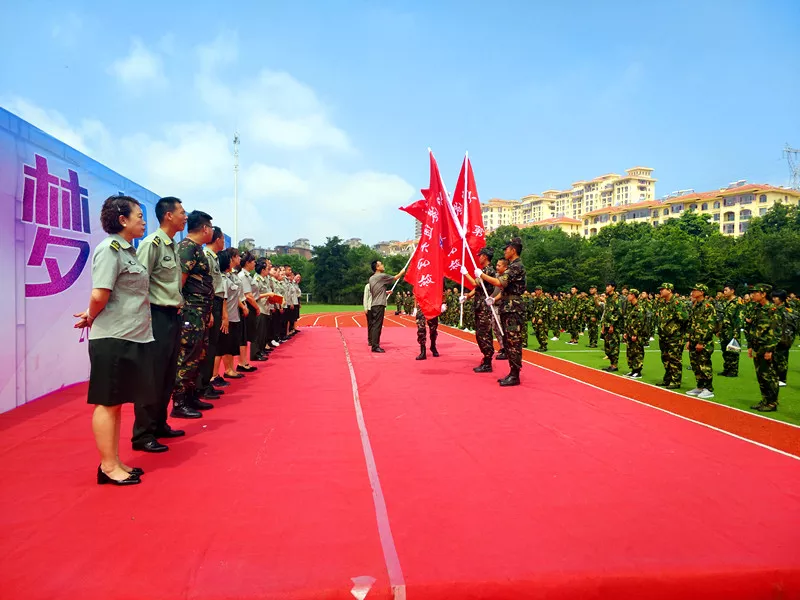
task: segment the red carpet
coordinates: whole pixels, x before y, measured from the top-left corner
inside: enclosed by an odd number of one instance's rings
[[[415,332],[400,322],[383,330],[385,355],[369,353],[365,330],[354,323],[342,331],[352,358],[361,404],[408,598],[800,598],[800,461],[526,364],[520,388],[500,389],[495,381],[508,367],[500,362],[496,374],[476,375],[470,369],[478,362],[476,346],[446,335],[440,336],[441,358],[417,362]],[[391,596],[342,341],[336,328],[313,328],[296,337],[256,373],[234,386],[201,421],[181,422],[188,434],[163,455],[133,453],[123,444],[123,459],[147,470],[142,486],[123,490],[94,486],[95,458],[83,385],[0,416],[0,528],[0,598],[123,598],[140,599],[351,598],[352,577],[367,576],[377,579],[366,600]],[[126,413],[122,437],[128,434],[132,418]]]

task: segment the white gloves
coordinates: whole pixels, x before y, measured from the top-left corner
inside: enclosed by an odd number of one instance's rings
[[[465,295],[461,295],[459,298],[459,303],[462,304],[465,302],[466,298],[466,296]]]
[[[468,271],[466,267],[462,265],[460,269],[460,273],[463,275],[468,275]]]
[[[492,306],[494,303],[494,298],[492,297],[488,297],[485,299],[485,303],[489,306]]]
[[[447,310],[447,306],[446,303],[443,303],[441,306],[441,313],[443,313]]]
[[[476,279],[479,279],[483,273],[483,272],[480,268],[476,268],[474,271],[474,275]]]

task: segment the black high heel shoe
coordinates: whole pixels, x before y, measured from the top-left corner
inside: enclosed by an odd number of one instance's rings
[[[135,485],[141,483],[139,476],[132,473],[125,479],[120,481],[111,478],[101,470],[101,466],[98,466],[97,477],[97,481],[98,485],[109,484],[120,486]]]

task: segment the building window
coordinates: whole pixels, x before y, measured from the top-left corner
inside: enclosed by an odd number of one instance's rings
[[[718,201],[714,202],[713,207],[715,209],[719,209],[720,207],[720,203],[721,202]]]
[[[613,216],[612,217],[612,221],[615,222],[617,221],[617,216],[615,215]]]
[[[719,222],[720,220],[720,215],[721,214],[717,213],[713,215],[713,219],[715,222]]]
[[[587,229],[585,229],[584,232],[584,236],[588,236],[588,234],[589,230]]]
[[[589,220],[587,219],[585,220],[584,221],[584,225],[588,225],[589,224]]]
[[[767,201],[767,197],[765,194],[761,194],[759,197],[759,202],[762,203],[766,203]]]
[[[697,204],[691,204],[689,208],[691,210],[697,210]]]
[[[726,234],[733,234],[734,232],[734,224],[726,224],[724,225],[723,226],[723,233]]]
[[[675,214],[683,211],[684,209],[684,205],[682,204],[675,204],[677,205],[672,205],[671,210],[672,213]]]
[[[701,210],[705,211],[708,210],[708,205],[707,203],[703,203],[701,206]]]
[[[724,216],[724,221],[727,222],[731,222],[735,220],[735,213],[731,212],[726,212]]]
[[[732,206],[736,204],[738,200],[738,197],[733,196],[735,197],[729,197],[724,199],[724,205],[727,206]]]
[[[739,224],[739,232],[742,233],[746,232],[749,226],[749,222],[743,222]]]
[[[669,215],[669,209],[664,209],[663,214],[665,216]]]
[[[652,221],[654,222],[652,223],[654,227],[657,227],[659,225],[659,221],[658,220],[654,220],[656,221]]]
[[[751,219],[752,215],[751,211],[747,209],[740,211],[739,217],[740,221],[748,221]]]
[[[767,213],[767,209],[765,208],[760,208],[759,211],[759,216],[763,216]]]
[[[749,204],[753,202],[755,197],[751,194],[750,194],[743,196],[741,199],[741,203],[744,204]]]

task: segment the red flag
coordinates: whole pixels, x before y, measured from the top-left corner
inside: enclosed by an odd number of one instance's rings
[[[437,163],[432,153],[430,153],[430,187],[423,191],[426,201],[426,208],[421,237],[404,278],[413,286],[419,309],[427,319],[431,319],[441,314],[443,282],[443,252],[442,219],[444,211],[448,210],[446,194],[442,184]]]
[[[427,206],[427,200],[423,198],[414,202],[406,207],[400,207],[400,210],[405,212],[421,222],[424,223],[425,221]]]
[[[458,220],[459,224],[466,224],[467,252],[471,252],[477,263],[477,254],[485,245],[485,234],[480,203],[469,157],[465,157],[452,200],[453,213]],[[460,273],[463,241],[451,217],[450,226],[445,244],[445,276],[460,283],[461,277]],[[468,270],[472,272],[473,262],[465,256],[465,264]],[[465,286],[472,288],[469,282],[465,280]],[[466,199],[466,223],[464,221]]]

